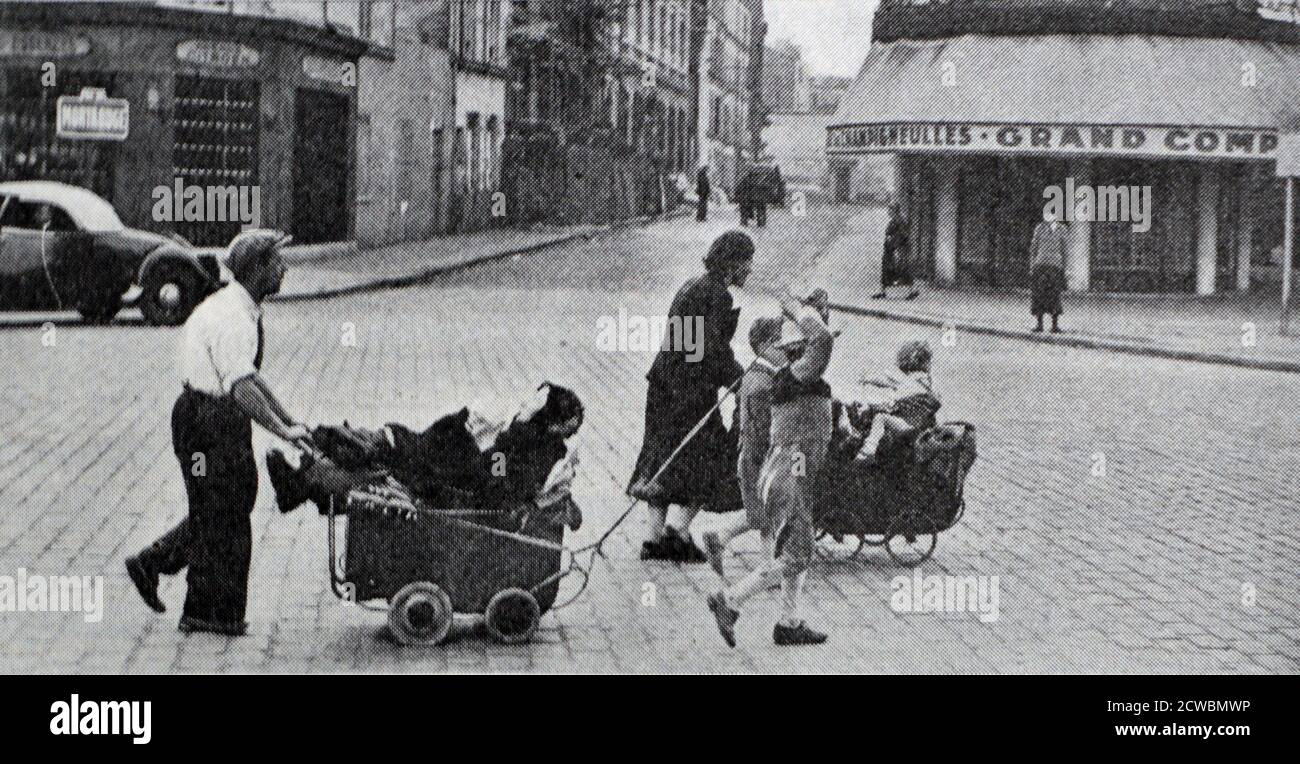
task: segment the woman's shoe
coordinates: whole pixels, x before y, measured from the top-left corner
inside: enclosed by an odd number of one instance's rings
[[[693,564],[707,562],[708,558],[689,538],[685,537],[674,528],[670,526],[665,527],[663,543],[667,546],[671,555],[670,559],[679,563]]]
[[[655,540],[648,540],[643,543],[640,554],[640,560],[652,560],[673,561],[672,551],[667,544],[667,540],[662,538]]]

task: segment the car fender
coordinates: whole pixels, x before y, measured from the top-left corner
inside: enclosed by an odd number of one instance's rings
[[[216,259],[214,255],[194,254],[168,247],[161,247],[145,257],[138,271],[137,284],[142,286],[148,277],[155,269],[174,265],[187,268],[196,275],[207,288],[212,289],[219,285],[219,271],[216,271]],[[202,260],[211,257],[212,264],[206,268]]]

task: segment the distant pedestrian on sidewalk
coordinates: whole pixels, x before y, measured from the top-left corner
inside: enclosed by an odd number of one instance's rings
[[[914,288],[910,264],[910,224],[902,214],[898,202],[892,202],[888,208],[890,218],[886,228],[881,265],[881,289],[877,294],[873,295],[873,299],[886,299],[889,286],[906,286],[910,289],[905,299],[910,300],[915,299],[920,293]]]
[[[1045,211],[1044,220],[1036,225],[1030,247],[1031,283],[1031,312],[1037,318],[1035,332],[1042,332],[1044,328],[1044,314],[1052,317],[1052,333],[1060,333],[1059,316],[1063,313],[1062,294],[1066,286],[1064,271],[1069,229],[1052,211]]]
[[[708,173],[708,166],[702,166],[697,173],[696,185],[697,203],[697,221],[702,222],[707,220],[709,202],[709,198],[711,191],[711,185]]]
[[[760,509],[759,526],[765,538],[774,539],[773,557],[760,560],[755,570],[732,586],[718,591],[707,598],[707,605],[726,644],[735,647],[734,626],[746,601],[778,580],[783,590],[783,612],[772,633],[776,645],[803,645],[824,643],[828,635],[808,627],[801,614],[802,591],[812,556],[814,504],[822,499],[818,481],[829,447],[833,424],[831,387],[822,379],[830,360],[834,342],[822,311],[793,297],[788,291],[782,297],[782,308],[786,318],[778,345],[785,350],[788,362],[773,376],[769,449],[759,475],[757,497]]]
[[[157,593],[160,574],[175,575],[188,566],[188,590],[179,626],[183,632],[200,631],[236,636],[246,633],[245,613],[252,546],[251,514],[257,494],[258,476],[252,442],[252,420],[288,442],[309,439],[308,429],[293,420],[260,376],[263,342],[261,302],[279,290],[285,267],[279,250],[290,238],[275,231],[258,230],[241,233],[231,244],[227,264],[235,279],[206,298],[187,319],[181,332],[180,365],[183,389],[171,412],[173,451],[180,465],[188,499],[188,515],[180,524],[137,555],[126,560],[127,573],[148,606],[160,613],[166,610]]]
[[[641,559],[705,562],[704,553],[689,539],[690,524],[698,511],[730,512],[742,507],[736,476],[736,444],[715,407],[720,390],[731,387],[743,374],[730,345],[738,324],[739,309],[733,309],[729,286],[743,286],[751,271],[754,245],[748,234],[732,230],[715,239],[704,261],[706,273],[691,279],[676,293],[669,310],[669,322],[702,327],[703,337],[697,337],[690,348],[669,340],[659,351],[648,374],[643,443],[628,489],[628,494],[649,504],[649,534],[641,549]],[[701,420],[704,425],[657,478],[660,469]]]

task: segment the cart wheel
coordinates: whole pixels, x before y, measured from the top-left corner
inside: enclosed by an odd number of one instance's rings
[[[496,593],[489,602],[485,611],[485,625],[488,632],[494,639],[505,644],[517,644],[527,642],[537,630],[541,616],[540,607],[535,597],[528,591],[518,588],[511,588]]]
[[[934,521],[924,515],[907,513],[900,515],[893,520],[886,535],[885,547],[890,557],[898,564],[907,567],[915,567],[930,558],[937,544],[938,531]]]
[[[388,615],[388,622],[394,638],[402,645],[433,645],[445,638],[453,623],[453,610],[450,598],[444,590],[431,582],[413,582],[401,588],[391,600]]]

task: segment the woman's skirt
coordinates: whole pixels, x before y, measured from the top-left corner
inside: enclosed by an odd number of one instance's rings
[[[676,387],[651,380],[647,394],[644,437],[639,457],[628,487],[628,494],[656,506],[678,505],[694,507],[715,512],[727,512],[741,509],[742,504],[737,475],[736,436],[725,428],[719,411],[710,412],[717,402],[717,388],[704,386]],[[656,473],[706,413],[709,419],[658,478]]]
[[[1034,267],[1031,276],[1032,289],[1031,298],[1031,315],[1040,316],[1045,314],[1058,315],[1063,314],[1063,309],[1061,297],[1066,285],[1063,269],[1057,266],[1048,264],[1041,264]]]

